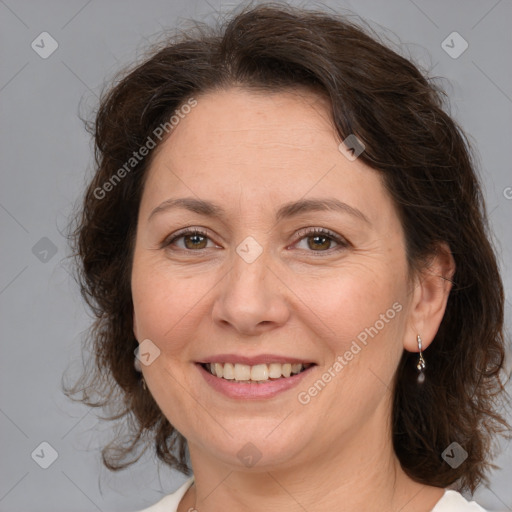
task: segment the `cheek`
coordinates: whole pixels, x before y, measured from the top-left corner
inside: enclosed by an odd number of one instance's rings
[[[327,371],[330,369],[336,383],[331,389],[335,396],[347,397],[347,393],[358,392],[374,393],[383,387],[381,383],[390,383],[402,352],[402,334],[405,316],[403,280],[397,273],[384,266],[381,268],[355,265],[337,274],[334,279],[321,279],[310,283],[304,290],[308,290],[306,303],[309,308],[311,321],[315,321],[315,316],[321,320],[320,329],[315,333],[319,352],[324,354],[322,361]]]
[[[148,337],[169,355],[180,352],[186,344],[187,339],[197,326],[197,316],[207,314],[203,309],[207,301],[209,291],[215,284],[214,276],[210,273],[186,274],[175,268],[171,271],[169,266],[156,261],[152,261],[148,256],[134,257],[131,286],[134,309],[134,316],[137,328],[137,337],[139,342]]]
[[[406,310],[399,284],[382,278],[377,281],[367,274],[364,276],[344,276],[333,283],[324,282],[315,293],[317,300],[312,308],[322,320],[322,329],[315,338],[319,353],[323,354],[322,360],[323,372],[319,377],[327,385],[321,392],[311,388],[302,390],[307,396],[301,395],[301,399],[310,399],[316,403],[316,413],[321,417],[327,411],[338,410],[342,424],[349,419],[345,418],[347,409],[352,410],[354,417],[366,417],[371,415],[389,388],[402,352],[402,334]],[[341,407],[333,409],[333,403]],[[322,389],[323,385],[315,386]]]
[[[344,339],[355,336],[366,327],[372,326],[391,308],[389,315],[393,321],[397,316],[392,307],[394,303],[402,301],[403,293],[400,278],[394,274],[386,273],[375,268],[357,268],[348,266],[341,271],[331,275],[332,278],[322,277],[313,280],[300,278],[293,281],[295,290],[301,290],[298,294],[303,301],[322,322],[327,330],[331,335],[340,336]],[[382,327],[380,321],[377,327]]]

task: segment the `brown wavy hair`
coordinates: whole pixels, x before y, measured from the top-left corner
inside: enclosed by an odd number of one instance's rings
[[[114,176],[155,130],[192,97],[237,85],[252,90],[275,92],[303,87],[329,99],[332,118],[340,140],[355,133],[367,147],[359,158],[380,173],[397,208],[405,234],[408,264],[412,271],[420,271],[441,242],[448,244],[457,266],[443,321],[424,357],[431,362],[421,388],[415,382],[416,355],[404,350],[395,378],[392,417],[394,449],[405,472],[415,481],[434,486],[473,490],[487,478],[495,435],[510,432],[501,410],[505,394],[502,371],[504,364],[504,294],[470,142],[456,122],[445,111],[446,92],[428,74],[387,46],[363,21],[357,24],[344,15],[270,3],[240,8],[215,27],[197,23],[189,30],[166,39],[143,61],[124,71],[102,95],[94,122],[87,125],[95,140],[95,171],[70,232],[82,294],[96,317],[88,338],[94,356],[85,366],[78,382],[64,388],[69,397],[109,411],[106,419],[118,419],[116,438],[102,450],[104,464],[113,471],[131,465],[153,444],[159,459],[189,476],[186,440],[167,420],[150,394],[140,386],[140,374],[134,368],[134,351],[138,345],[133,332],[133,310],[130,281],[134,237],[144,180],[154,149],[118,181]],[[455,469],[442,460],[441,453],[455,440],[468,452],[468,459]],[[109,181],[108,194],[101,192]]]

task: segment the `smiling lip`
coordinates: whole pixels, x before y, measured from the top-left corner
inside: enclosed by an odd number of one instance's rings
[[[241,399],[267,399],[292,388],[299,384],[305,376],[309,374],[315,366],[314,364],[300,373],[289,377],[266,381],[260,383],[256,382],[237,382],[233,380],[227,380],[213,375],[199,363],[194,364],[198,369],[205,380],[212,388],[230,398]],[[302,361],[295,360],[297,363]],[[241,362],[239,358],[237,362]],[[290,362],[289,358],[286,362]],[[274,358],[274,362],[277,362]]]

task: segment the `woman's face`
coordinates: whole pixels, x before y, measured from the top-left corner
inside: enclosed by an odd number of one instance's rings
[[[404,236],[397,213],[377,171],[341,153],[325,100],[308,92],[262,94],[234,88],[197,97],[197,104],[175,127],[170,137],[160,146],[149,169],[140,208],[132,272],[135,335],[143,347],[143,373],[150,391],[168,420],[188,439],[190,449],[231,466],[283,467],[336,453],[336,448],[386,432],[391,404],[391,383],[407,337],[413,336]],[[251,376],[265,378],[263,363],[315,363],[303,375],[258,383],[240,383],[208,374],[200,363],[221,362],[260,363]],[[248,379],[247,366],[232,367],[236,378]],[[273,365],[268,371],[286,373],[287,365]],[[206,234],[179,234],[190,226]],[[332,207],[318,207],[318,201],[328,201]],[[170,204],[185,197],[189,202]],[[230,377],[229,364],[222,369]]]

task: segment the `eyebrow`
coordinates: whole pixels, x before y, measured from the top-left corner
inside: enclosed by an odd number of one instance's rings
[[[335,211],[349,214],[371,225],[369,219],[359,210],[335,198],[324,198],[320,199],[303,199],[293,202],[286,203],[280,207],[276,214],[276,220],[279,221],[305,213],[320,211]],[[149,221],[154,215],[162,212],[177,208],[185,209],[194,213],[211,217],[227,218],[227,212],[219,205],[211,201],[199,199],[191,197],[183,198],[172,198],[163,202],[152,211],[148,218]]]

